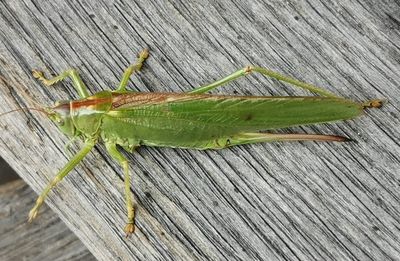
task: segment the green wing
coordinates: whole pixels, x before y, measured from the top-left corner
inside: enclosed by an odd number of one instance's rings
[[[103,120],[103,125],[118,126],[118,137],[136,139],[142,144],[160,146],[183,147],[195,147],[199,143],[243,132],[251,132],[309,124],[327,122],[352,118],[358,116],[362,110],[362,105],[348,100],[337,98],[313,97],[274,97],[198,95],[176,94],[162,94],[152,93],[150,94],[132,94],[129,100],[126,96],[124,102],[115,102],[115,106],[106,114]]]

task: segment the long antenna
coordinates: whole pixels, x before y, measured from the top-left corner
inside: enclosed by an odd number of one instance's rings
[[[29,110],[38,111],[46,114],[46,115],[50,114],[43,109],[39,108],[33,108],[25,107],[27,108],[22,108],[16,109],[3,113],[0,114],[0,117],[4,116],[10,113],[20,111]]]

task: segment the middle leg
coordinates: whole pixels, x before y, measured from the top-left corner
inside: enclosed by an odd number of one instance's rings
[[[113,158],[119,162],[123,169],[124,173],[124,186],[126,202],[127,214],[128,218],[127,223],[124,229],[125,233],[126,233],[126,237],[128,237],[133,233],[135,229],[134,220],[134,208],[132,200],[130,186],[131,180],[130,178],[128,161],[118,150],[115,143],[110,143],[110,142],[105,144],[108,151]]]

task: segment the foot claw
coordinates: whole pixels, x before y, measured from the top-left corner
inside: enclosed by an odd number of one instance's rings
[[[368,102],[364,103],[364,108],[381,108],[383,106],[384,100],[378,99],[373,99],[375,100],[366,101]]]
[[[146,48],[144,49],[140,52],[139,57],[141,57],[143,59],[147,59],[149,55],[149,49]]]
[[[28,217],[28,221],[30,224],[33,220],[34,219],[35,219],[38,213],[38,209],[35,207],[31,210],[30,211]]]
[[[34,78],[39,79],[43,78],[44,76],[44,75],[42,71],[37,70],[33,69],[35,70],[32,70],[32,74]]]
[[[127,223],[124,229],[124,231],[126,234],[126,238],[130,237],[132,234],[133,232],[134,234],[135,226],[133,223]]]

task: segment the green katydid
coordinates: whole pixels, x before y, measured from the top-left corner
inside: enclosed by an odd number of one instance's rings
[[[36,109],[45,112],[50,119],[56,123],[61,131],[72,138],[81,137],[84,141],[85,145],[59,172],[41,193],[29,215],[29,221],[33,221],[50,190],[70,172],[90,151],[98,141],[103,141],[109,154],[122,165],[124,174],[126,205],[128,216],[127,224],[124,229],[127,236],[134,232],[134,209],[130,192],[130,179],[128,162],[124,155],[117,149],[117,144],[130,153],[141,145],[150,146],[201,149],[220,149],[236,145],[261,142],[310,140],[317,141],[347,141],[345,137],[329,135],[305,134],[278,134],[258,132],[264,130],[271,130],[280,128],[350,119],[359,116],[365,108],[379,108],[383,102],[377,99],[364,102],[356,102],[337,96],[330,92],[261,67],[249,66],[211,84],[197,88],[187,93],[144,93],[125,90],[132,73],[139,71],[148,55],[148,50],[144,49],[139,55],[137,62],[126,69],[116,91],[102,91],[90,96],[85,85],[76,71],[71,69],[51,79],[45,78],[42,72],[34,70],[32,75],[48,87],[70,76],[81,99],[56,103],[55,106]],[[248,96],[209,95],[204,93],[252,72],[257,72],[321,95],[318,97]]]

